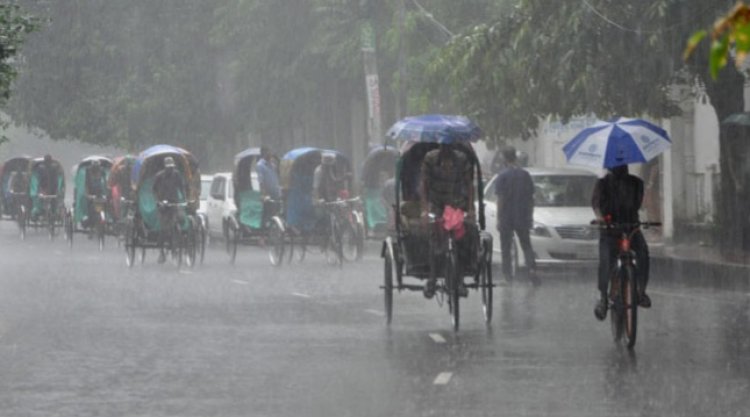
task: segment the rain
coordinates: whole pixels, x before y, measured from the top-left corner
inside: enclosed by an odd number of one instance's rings
[[[746,416],[750,411],[750,82],[750,2],[730,0],[91,0],[0,0],[0,417],[85,416]]]

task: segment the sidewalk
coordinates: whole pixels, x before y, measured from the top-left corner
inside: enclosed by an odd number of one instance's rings
[[[650,242],[650,253],[653,273],[660,279],[671,281],[681,281],[689,284],[702,285],[708,284],[721,288],[746,291],[750,290],[750,253],[740,259],[729,260],[722,256],[717,247],[698,244],[672,244],[656,242]]]

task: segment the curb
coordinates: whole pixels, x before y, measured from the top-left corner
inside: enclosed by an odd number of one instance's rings
[[[697,259],[678,258],[651,254],[651,278],[664,282],[675,282],[695,286],[704,286],[709,285],[714,288],[729,290],[750,291],[750,266],[735,264],[722,264],[715,262],[708,262]]]

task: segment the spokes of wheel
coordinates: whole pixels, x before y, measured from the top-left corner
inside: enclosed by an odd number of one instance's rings
[[[230,262],[233,266],[235,264],[238,246],[239,245],[240,233],[238,226],[233,223],[230,223],[228,229],[229,250]]]
[[[171,235],[171,255],[173,264],[178,268],[181,267],[183,259],[183,253],[182,232],[178,224],[174,225]]]
[[[387,250],[384,257],[384,284],[383,288],[384,292],[384,304],[386,323],[389,325],[392,321],[393,286],[393,258],[390,250]]]
[[[624,268],[624,277],[623,293],[625,301],[625,332],[627,339],[627,344],[628,348],[632,349],[636,343],[637,327],[638,293],[632,266],[629,265]]]
[[[281,224],[281,220],[277,218],[273,218],[267,227],[268,229],[268,242],[269,258],[272,265],[276,266],[280,266],[283,260],[285,248],[284,243],[284,230]]]
[[[458,276],[457,263],[457,258],[455,250],[449,250],[446,255],[445,279],[448,292],[448,299],[453,328],[456,333],[459,329],[460,319],[460,307],[459,280],[462,278]]]
[[[624,286],[621,277],[623,271],[619,269],[613,272],[614,275],[610,286],[610,298],[612,299],[610,315],[611,328],[614,341],[619,342],[622,338],[624,325],[623,327],[623,311],[625,303],[623,295],[623,290]]]
[[[360,247],[358,239],[357,233],[354,228],[350,225],[342,226],[341,234],[341,238],[343,259],[350,262],[356,261],[359,257]]]
[[[491,323],[493,308],[493,286],[492,273],[491,246],[488,250],[485,246],[484,258],[481,262],[480,269],[480,279],[479,284],[481,289],[481,293],[484,317],[487,324]]]

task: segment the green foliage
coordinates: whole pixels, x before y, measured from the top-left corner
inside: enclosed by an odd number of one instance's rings
[[[13,82],[17,75],[16,63],[15,59],[23,42],[28,34],[37,28],[37,19],[27,14],[14,2],[8,2],[10,3],[0,4],[0,108],[4,107],[11,94],[11,87]],[[9,122],[6,120],[0,120],[0,129],[6,129]],[[8,140],[5,136],[0,136],[0,144]]]
[[[729,60],[730,49],[734,50],[735,56],[734,60],[738,68],[743,64],[750,53],[750,6],[740,1],[729,12],[715,23],[711,35],[711,48],[708,60],[711,77],[715,80],[718,76],[720,70],[726,66]],[[690,57],[702,41],[708,34],[707,30],[698,30],[688,40],[683,57],[686,61]]]

